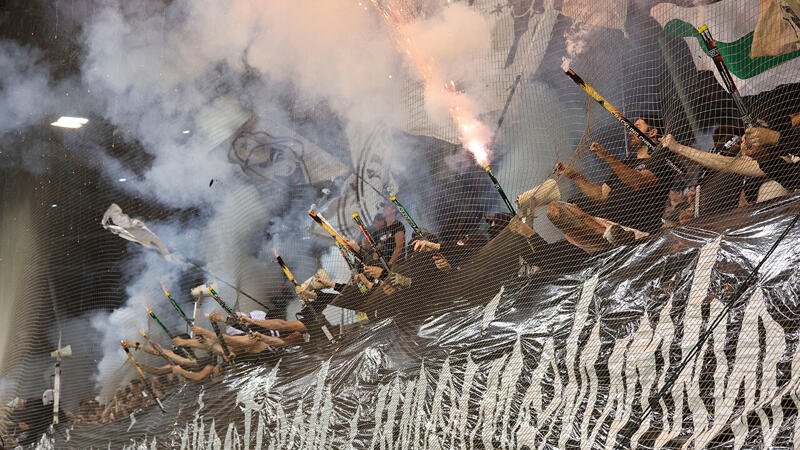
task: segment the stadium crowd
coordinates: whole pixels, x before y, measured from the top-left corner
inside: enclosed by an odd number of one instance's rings
[[[382,213],[360,241],[346,240],[360,265],[349,284],[333,283],[322,270],[295,289],[305,306],[294,321],[268,317],[259,310],[246,315],[231,316],[215,311],[208,319],[227,325],[225,334],[195,326],[191,337],[175,337],[172,345],[206,355],[190,359],[157,345],[128,344],[169,361],[162,367],[146,369],[156,375],[171,373],[195,380],[218,376],[240,356],[274,355],[280,348],[310,341],[320,343],[333,339],[330,326],[322,312],[329,304],[365,313],[371,318],[400,317],[403,322],[414,323],[429,314],[464,301],[464,297],[480,297],[484,292],[462,292],[463,280],[481,273],[488,293],[508,278],[518,274],[520,256],[530,267],[528,275],[556,274],[579,267],[581,263],[599,252],[645,239],[668,227],[685,224],[702,215],[717,214],[750,204],[789,194],[800,187],[800,158],[795,154],[798,147],[800,114],[780,119],[770,126],[764,122],[743,131],[721,126],[714,134],[715,151],[706,152],[678,143],[671,134],[664,135],[660,117],[641,117],[634,123],[641,132],[661,145],[655,153],[631,132],[631,157],[620,160],[596,141],[589,149],[612,170],[606,181],[597,184],[571,166],[558,161],[553,174],[571,180],[579,193],[568,201],[554,200],[542,205],[550,221],[563,232],[567,240],[549,243],[537,235],[530,222],[519,216],[503,213],[455,217],[443,225],[438,235],[416,228],[411,239],[407,239],[402,216],[391,201],[381,203]],[[407,303],[406,299],[424,298],[430,301]],[[438,295],[431,296],[433,285]]]
[[[117,392],[106,406],[92,399],[81,403],[79,415],[68,414],[68,420],[78,424],[115,421],[167,394],[185,379],[196,381],[219,378],[236,365],[275,359],[283,347],[312,344],[321,347],[337,339],[322,311],[330,304],[366,314],[370,319],[393,317],[402,325],[413,325],[431,314],[489,298],[506,279],[522,275],[545,281],[551,276],[576,269],[597,253],[652,237],[665,228],[686,224],[701,216],[726,213],[746,205],[788,195],[800,188],[800,114],[743,130],[722,126],[714,132],[714,151],[701,151],[680,143],[664,130],[660,117],[643,116],[634,123],[639,131],[661,145],[654,151],[632,132],[630,142],[631,156],[621,160],[596,141],[589,148],[610,170],[610,175],[600,184],[561,160],[555,165],[554,176],[572,181],[578,193],[567,201],[537,196],[536,187],[517,198],[520,209],[546,208],[546,216],[567,238],[550,244],[536,233],[532,218],[506,213],[484,213],[448,218],[438,235],[416,227],[410,240],[396,205],[389,201],[381,204],[382,211],[360,241],[345,240],[358,265],[349,283],[334,283],[322,269],[294,289],[304,305],[294,321],[269,317],[261,311],[232,315],[217,311],[208,315],[214,330],[193,326],[190,334],[175,337],[169,349],[152,342],[124,342],[134,353],[145,352],[165,360],[163,366],[138,365],[153,376],[135,380]],[[7,406],[4,435],[23,443],[42,425],[31,421],[47,412],[45,400],[16,400]],[[483,279],[479,289],[468,280]]]

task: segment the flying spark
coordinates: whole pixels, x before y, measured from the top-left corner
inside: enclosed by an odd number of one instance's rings
[[[412,38],[409,25],[418,18],[412,0],[371,0],[372,4],[390,28],[399,50],[407,55],[410,61],[422,77],[426,87],[426,91],[437,89],[448,105],[451,118],[457,128],[460,140],[465,149],[471,153],[477,164],[485,167],[489,162],[489,156],[487,144],[491,139],[492,131],[477,119],[472,101],[467,94],[458,90],[454,80],[447,80],[440,71],[433,57],[426,54],[424,50],[418,46]]]

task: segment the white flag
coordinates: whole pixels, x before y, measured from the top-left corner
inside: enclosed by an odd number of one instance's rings
[[[121,208],[113,202],[103,215],[101,224],[103,228],[127,240],[138,243],[147,249],[158,253],[166,259],[172,262],[183,262],[183,258],[179,253],[171,251],[160,239],[157,235],[148,228],[141,220],[135,219],[131,219],[128,215],[124,214]]]
[[[697,29],[704,25],[708,27],[740,93],[744,95],[753,95],[771,90],[783,84],[796,83],[798,79],[797,75],[800,68],[800,52],[756,58],[752,58],[751,51],[753,44],[754,32],[759,21],[760,0],[724,0],[711,4],[692,7],[683,7],[670,3],[661,3],[651,9],[651,14],[663,27],[667,34],[684,37],[688,45],[697,69],[712,71],[720,84],[724,86],[711,59],[706,53],[701,45]]]

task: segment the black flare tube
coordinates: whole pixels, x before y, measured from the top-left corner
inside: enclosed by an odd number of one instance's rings
[[[233,309],[224,302],[219,296],[214,289],[209,286],[209,292],[214,299],[223,309],[228,315],[227,322],[233,326],[240,328],[244,331],[249,335],[253,336],[254,335],[251,328],[245,323],[239,320]]]
[[[363,221],[360,216],[355,212],[352,217],[357,225],[360,229],[378,255],[383,268],[387,271],[389,270],[388,265],[385,259],[382,254],[378,251],[377,247],[377,243],[365,225]]]
[[[586,82],[572,70],[568,69],[564,73],[571,79],[593,99],[617,119],[627,130],[641,140],[648,148],[651,152],[650,155],[653,160],[657,157],[665,156],[663,147],[659,144],[655,143],[652,139],[640,130],[616,108],[612,105],[590,85]],[[683,171],[667,158],[666,162],[675,172],[683,174]]]
[[[214,321],[210,320],[213,330],[216,336],[219,343],[222,348],[225,358],[228,358],[230,365],[231,369],[234,370],[237,368],[230,358],[231,353],[225,341],[220,328],[218,324]]]
[[[489,176],[495,188],[498,192],[512,216],[516,216],[517,214],[511,203],[505,193],[503,189],[500,185],[499,182],[491,170],[490,166],[486,166],[485,171]]]
[[[173,308],[179,313],[182,318],[186,323],[188,327],[191,327],[193,324],[192,320],[187,317],[187,316],[179,305],[174,299],[166,288],[166,286],[162,283],[162,289],[165,295],[168,299]]]
[[[719,74],[733,99],[736,106],[746,127],[750,127],[754,126],[753,120],[748,113],[741,96],[730,72],[707,26],[703,25],[698,31],[702,40],[705,44],[706,48],[716,67]]]
[[[307,302],[302,296],[298,295],[298,297],[305,306],[309,309],[314,318],[315,323],[317,323],[323,331],[323,332],[330,341],[334,340],[332,336],[327,327],[318,316],[317,312],[314,307]],[[275,249],[273,249],[277,263],[280,265],[282,270],[287,278],[292,283],[295,288],[299,288],[300,286],[290,270]]]
[[[610,113],[630,132],[638,137],[650,150],[655,151],[658,146],[652,139],[640,130],[618,110],[612,105],[590,85],[586,82],[572,70],[568,69],[564,73],[593,99],[599,103],[605,109]]]

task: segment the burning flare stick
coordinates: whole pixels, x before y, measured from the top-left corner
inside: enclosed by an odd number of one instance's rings
[[[222,334],[221,330],[216,322],[212,320],[210,320],[211,325],[219,343],[223,350],[224,356],[229,362],[231,370],[236,370],[235,364],[230,358],[231,353],[226,343]],[[205,315],[208,317],[208,314]]]
[[[171,340],[176,336],[169,331],[169,330],[159,319],[151,309],[145,307],[147,311],[149,316],[158,324]],[[177,350],[189,359],[194,360],[195,358],[187,350],[182,348],[178,348]]]
[[[121,341],[121,345],[127,356],[137,371],[139,375],[142,379],[144,383],[145,389],[148,390],[150,395],[154,398],[162,412],[163,413],[167,413],[159,398],[155,396],[152,389],[148,379],[144,374],[142,370],[137,363],[127,347],[124,341]]]
[[[301,287],[286,264],[284,262],[278,253],[276,249],[273,248],[273,252],[275,256],[275,260],[279,265],[287,278],[297,290]],[[309,305],[308,301],[301,296],[298,295],[301,301],[310,309],[315,321],[321,328],[323,332],[330,342],[333,340],[333,336],[328,329],[326,325],[323,324],[319,318],[315,309]]]
[[[226,304],[219,296],[215,290],[209,285],[209,292],[214,299],[223,309],[227,313],[228,317],[228,321],[232,325],[242,329],[249,335],[254,336],[254,334],[251,329],[248,325],[239,320],[236,314],[231,307]]]
[[[651,152],[651,157],[654,158],[662,152],[663,148],[640,130],[629,120],[603,97],[591,86],[587,83],[571,69],[567,69],[564,73],[569,77],[591,97],[595,100],[617,119],[627,130],[641,140],[648,148]],[[674,170],[679,173],[683,174],[683,171],[676,166],[667,158],[666,163]]]
[[[165,285],[161,283],[162,289],[165,295],[169,300],[174,309],[177,311],[186,323],[188,327],[193,326],[193,322],[185,314],[182,309],[172,297],[168,291]]]
[[[383,256],[379,251],[378,253],[377,244],[375,240],[365,225],[358,213],[354,213],[352,216],[354,220],[357,225],[361,230],[368,241],[371,245],[373,249],[377,252],[380,259],[381,263],[385,270],[389,271],[388,265]]]
[[[735,104],[741,115],[746,127],[752,127],[754,124],[747,110],[731,75],[723,58],[713,39],[707,26],[703,25],[698,31],[702,40],[703,41],[710,56],[714,62],[718,72],[733,99]]]
[[[491,170],[490,166],[486,166],[485,171],[489,176],[495,188],[498,192],[505,204],[509,210],[512,216],[516,216],[517,214],[511,203]]]

